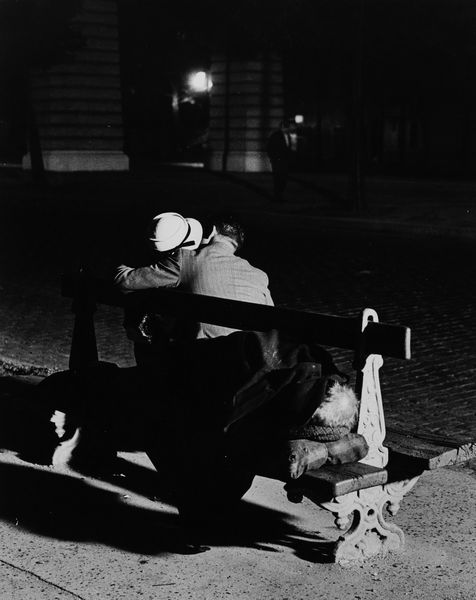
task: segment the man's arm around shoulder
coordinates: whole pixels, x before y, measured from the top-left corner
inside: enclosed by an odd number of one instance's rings
[[[118,286],[121,291],[125,292],[162,287],[174,287],[178,285],[180,274],[180,254],[177,258],[169,256],[161,258],[157,263],[148,266],[138,267],[130,267],[126,265],[120,265],[116,270],[114,280],[114,284]]]

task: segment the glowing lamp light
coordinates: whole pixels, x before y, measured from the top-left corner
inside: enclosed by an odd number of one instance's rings
[[[295,115],[294,120],[296,124],[302,124],[304,121],[304,116],[300,114],[296,114],[298,115]]]
[[[210,91],[212,84],[210,76],[206,72],[202,71],[198,71],[193,73],[189,76],[188,82],[190,89],[194,92],[198,93],[202,93]]]

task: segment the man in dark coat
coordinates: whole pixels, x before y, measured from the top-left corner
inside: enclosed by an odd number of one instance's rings
[[[272,132],[268,140],[267,147],[267,152],[270,160],[273,179],[274,200],[278,202],[283,201],[283,195],[287,185],[288,176],[292,154],[295,150],[296,142],[296,134],[294,122],[286,120],[281,123],[279,129]]]
[[[296,343],[288,340],[275,330],[267,332],[238,331],[226,336],[172,344],[165,360],[155,365],[121,369],[113,365],[101,364],[79,375],[68,372],[55,374],[40,385],[52,408],[67,411],[75,409],[80,433],[95,453],[99,448],[98,441],[107,449],[120,447],[119,433],[132,429],[135,437],[174,494],[186,531],[195,543],[194,533],[213,516],[242,497],[250,487],[256,474],[269,474],[284,481],[296,476],[289,473],[289,457],[286,453],[287,441],[293,438],[292,431],[306,426],[324,400],[329,387],[343,378],[328,352],[313,343]],[[361,442],[345,449],[346,456],[358,460],[366,451]],[[328,459],[325,452],[319,455],[319,466]],[[71,451],[81,454],[81,443]],[[74,407],[63,405],[72,399]]]
[[[329,386],[342,376],[328,353],[317,345],[291,342],[282,337],[276,330],[266,332],[238,332],[212,339],[196,340],[178,345],[170,355],[170,361],[160,373],[152,369],[138,370],[143,395],[149,398],[147,421],[150,433],[146,449],[149,457],[174,488],[180,513],[190,528],[229,503],[240,499],[252,484],[254,475],[269,471],[286,481],[288,462],[284,450],[290,429],[304,427],[322,402]]]

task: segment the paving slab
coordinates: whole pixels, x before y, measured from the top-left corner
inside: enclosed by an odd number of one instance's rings
[[[334,531],[329,514],[307,501],[299,505],[288,503],[279,482],[258,477],[238,511],[222,531],[209,533],[214,544],[209,552],[193,556],[177,554],[173,544],[179,533],[176,510],[154,494],[150,479],[155,473],[144,454],[122,453],[121,457],[128,466],[128,476],[118,473],[110,482],[24,462],[7,452],[0,456],[0,483],[2,490],[0,529],[0,597],[10,600],[25,600],[77,598],[86,600],[110,598],[116,600],[190,598],[204,600],[211,598],[272,598],[277,600],[312,598],[366,600],[381,598],[425,600],[470,600],[474,599],[476,498],[476,466],[452,467],[425,473],[404,502],[394,521],[406,531],[406,550],[360,563],[343,566],[328,563],[321,549],[323,540],[333,539]]]

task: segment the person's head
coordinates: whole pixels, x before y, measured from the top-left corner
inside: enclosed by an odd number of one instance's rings
[[[294,132],[296,129],[296,124],[294,120],[294,119],[287,118],[282,121],[280,126],[282,130],[283,131],[290,132]]]
[[[353,390],[350,386],[331,379],[327,388],[324,399],[315,411],[312,417],[313,422],[322,426],[333,427],[345,427],[350,430],[356,425],[359,412],[359,402]]]
[[[235,252],[238,252],[242,248],[245,237],[244,231],[240,223],[231,215],[217,216],[213,221],[213,224],[217,234],[225,237],[229,239],[235,247]]]
[[[148,238],[154,250],[163,253],[171,253],[176,251],[181,248],[191,250],[195,250],[201,244],[203,233],[203,228],[198,220],[191,218],[186,218],[178,213],[172,212],[159,213],[154,217],[150,225]]]

